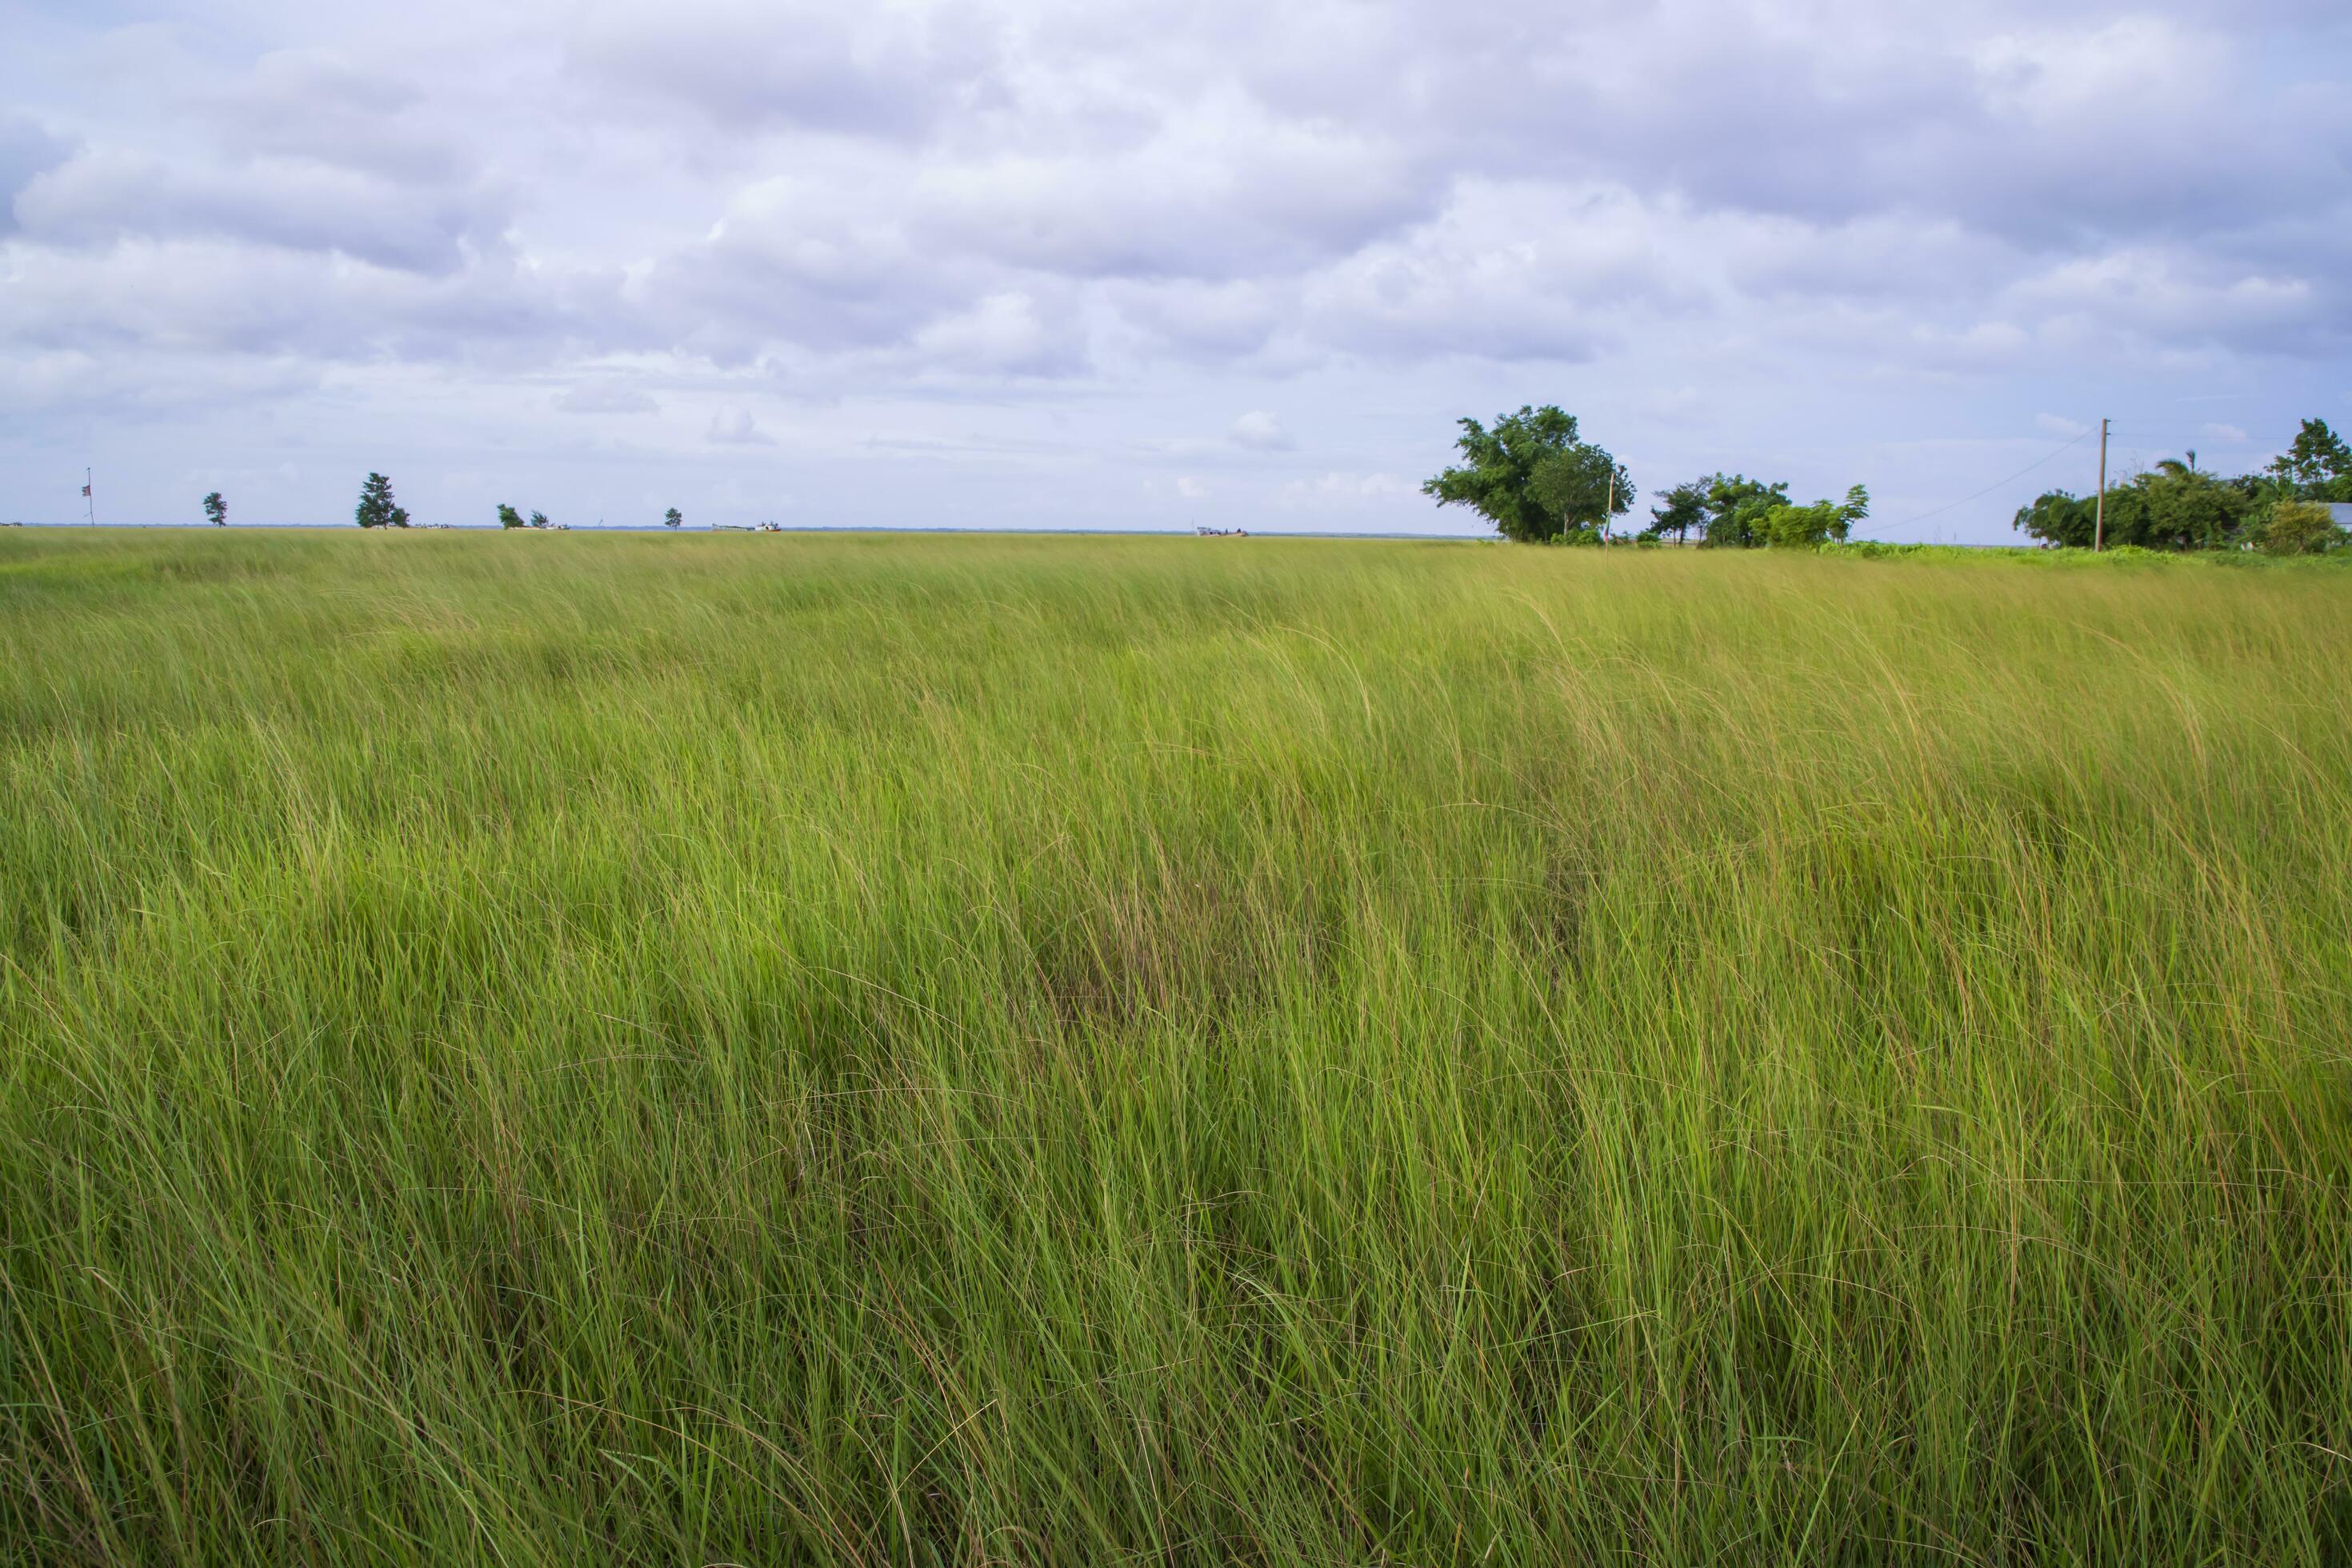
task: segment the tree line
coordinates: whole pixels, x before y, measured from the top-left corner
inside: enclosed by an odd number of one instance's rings
[[[1491,427],[1474,418],[1463,418],[1456,445],[1465,460],[1428,479],[1422,489],[1442,505],[1466,505],[1491,521],[1505,537],[1517,542],[1599,544],[1610,539],[1614,519],[1629,513],[1639,496],[1628,472],[1606,449],[1580,438],[1577,418],[1553,405],[1499,416]],[[1868,517],[1869,499],[1865,486],[1853,484],[1843,500],[1799,504],[1790,496],[1789,484],[1716,471],[1664,490],[1635,540],[1655,543],[1668,537],[1717,548],[1806,547],[1847,539],[1853,524]]]
[[[2259,474],[2223,478],[2198,469],[2194,455],[2165,461],[2105,490],[2103,540],[2098,500],[2053,489],[2017,513],[2013,527],[2048,546],[2090,549],[2095,543],[2166,551],[2256,549],[2277,554],[2319,553],[2352,543],[2326,503],[2352,503],[2352,448],[2321,419],[2307,419],[2289,450]],[[1581,544],[1605,543],[1638,498],[1629,474],[1605,448],[1580,438],[1577,417],[1551,405],[1499,416],[1492,426],[1462,418],[1456,447],[1464,460],[1431,478],[1422,489],[1441,505],[1467,505],[1513,542]],[[1853,484],[1843,500],[1797,504],[1787,484],[1716,471],[1662,491],[1635,542],[1691,542],[1713,548],[1811,547],[1844,541],[1870,510],[1866,487]]]
[[[364,479],[353,518],[362,529],[405,529],[412,526],[411,514],[395,501],[390,478],[372,470]],[[495,515],[502,529],[550,529],[562,526],[552,523],[544,512],[532,510],[527,519],[513,506],[503,502],[497,504]],[[208,524],[226,528],[228,510],[222,493],[216,490],[203,497],[201,506]],[[684,520],[679,509],[671,506],[663,516],[663,525],[670,529],[681,529]]]
[[[2063,489],[2046,492],[2014,516],[2013,529],[2050,545],[2089,549],[2095,542],[2168,552],[2256,549],[2277,554],[2316,553],[2344,546],[2348,541],[2328,505],[2352,503],[2352,447],[2322,419],[2305,419],[2288,450],[2258,473],[2225,477],[2198,468],[2194,450],[2183,459],[2169,458],[2106,489],[2102,520],[2099,497],[2079,497]]]
[[[2012,528],[2049,546],[2088,549],[2099,544],[2174,552],[2255,549],[2276,554],[2319,553],[2352,543],[2329,505],[2352,504],[2352,447],[2321,418],[2305,419],[2289,449],[2259,473],[2223,477],[2198,468],[2194,450],[2183,459],[2166,459],[2092,498],[2054,489],[2016,512]],[[1578,418],[1551,405],[1498,416],[1491,427],[1474,418],[1462,418],[1456,447],[1465,460],[1429,479],[1422,489],[1442,505],[1469,506],[1513,542],[1603,543],[1639,498],[1629,473],[1604,447],[1580,438]],[[1844,540],[1870,510],[1867,489],[1857,482],[1842,500],[1796,504],[1788,484],[1717,471],[1675,486],[1660,494],[1635,542],[1691,541],[1712,548],[1811,547]],[[371,471],[362,483],[354,519],[362,529],[411,527],[386,475]],[[555,528],[544,512],[499,502],[495,514],[501,529]],[[226,502],[217,490],[202,498],[207,522],[226,526]],[[682,528],[683,514],[671,506],[661,520],[667,529]]]

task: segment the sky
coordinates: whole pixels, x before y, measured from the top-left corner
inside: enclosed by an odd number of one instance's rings
[[[0,1],[0,521],[79,521],[86,466],[101,521],[198,522],[203,494],[221,490],[235,522],[348,522],[362,476],[381,468],[418,521],[489,525],[501,500],[579,526],[649,523],[676,505],[692,524],[1485,531],[1418,489],[1449,458],[1457,418],[1556,402],[1627,464],[1643,496],[1717,468],[1790,481],[1801,500],[1870,487],[1868,537],[2000,543],[2033,494],[2095,485],[2098,420],[2112,417],[2116,472],[2196,448],[2205,468],[2259,468],[2309,416],[2352,426],[2352,7],[2336,1],[1482,0],[961,0],[953,4],[783,0]]]

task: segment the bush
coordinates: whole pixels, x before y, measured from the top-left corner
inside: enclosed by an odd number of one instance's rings
[[[2314,555],[2340,547],[2347,542],[2347,531],[2325,505],[2301,500],[2284,500],[2277,503],[2252,529],[2250,539],[2256,549],[2272,555]]]
[[[1940,557],[1966,557],[1987,552],[1980,548],[1920,543],[1902,543],[1876,541],[1841,542],[1829,540],[1816,546],[1817,553],[1856,559],[1893,559],[1931,554]]]

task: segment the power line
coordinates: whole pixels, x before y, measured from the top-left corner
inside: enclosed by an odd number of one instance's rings
[[[2038,469],[2097,432],[2086,429],[2027,467],[1972,494],[1947,505],[1916,516],[1894,526],[1899,529],[1910,527],[1970,503]]]
[[[2290,446],[2297,437],[2292,436],[2278,437],[2257,435],[2240,437],[2217,435],[2208,432],[2192,436],[2180,445],[2184,447],[2198,441],[2229,447],[2249,447]],[[2165,433],[2144,430],[2116,430],[2116,435],[2143,441],[2168,442],[2172,437]]]

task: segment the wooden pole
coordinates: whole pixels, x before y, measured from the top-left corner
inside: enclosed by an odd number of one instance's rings
[[[2098,489],[2095,519],[2095,553],[2104,550],[2104,507],[2106,480],[2108,435],[2111,420],[2102,417]]]

